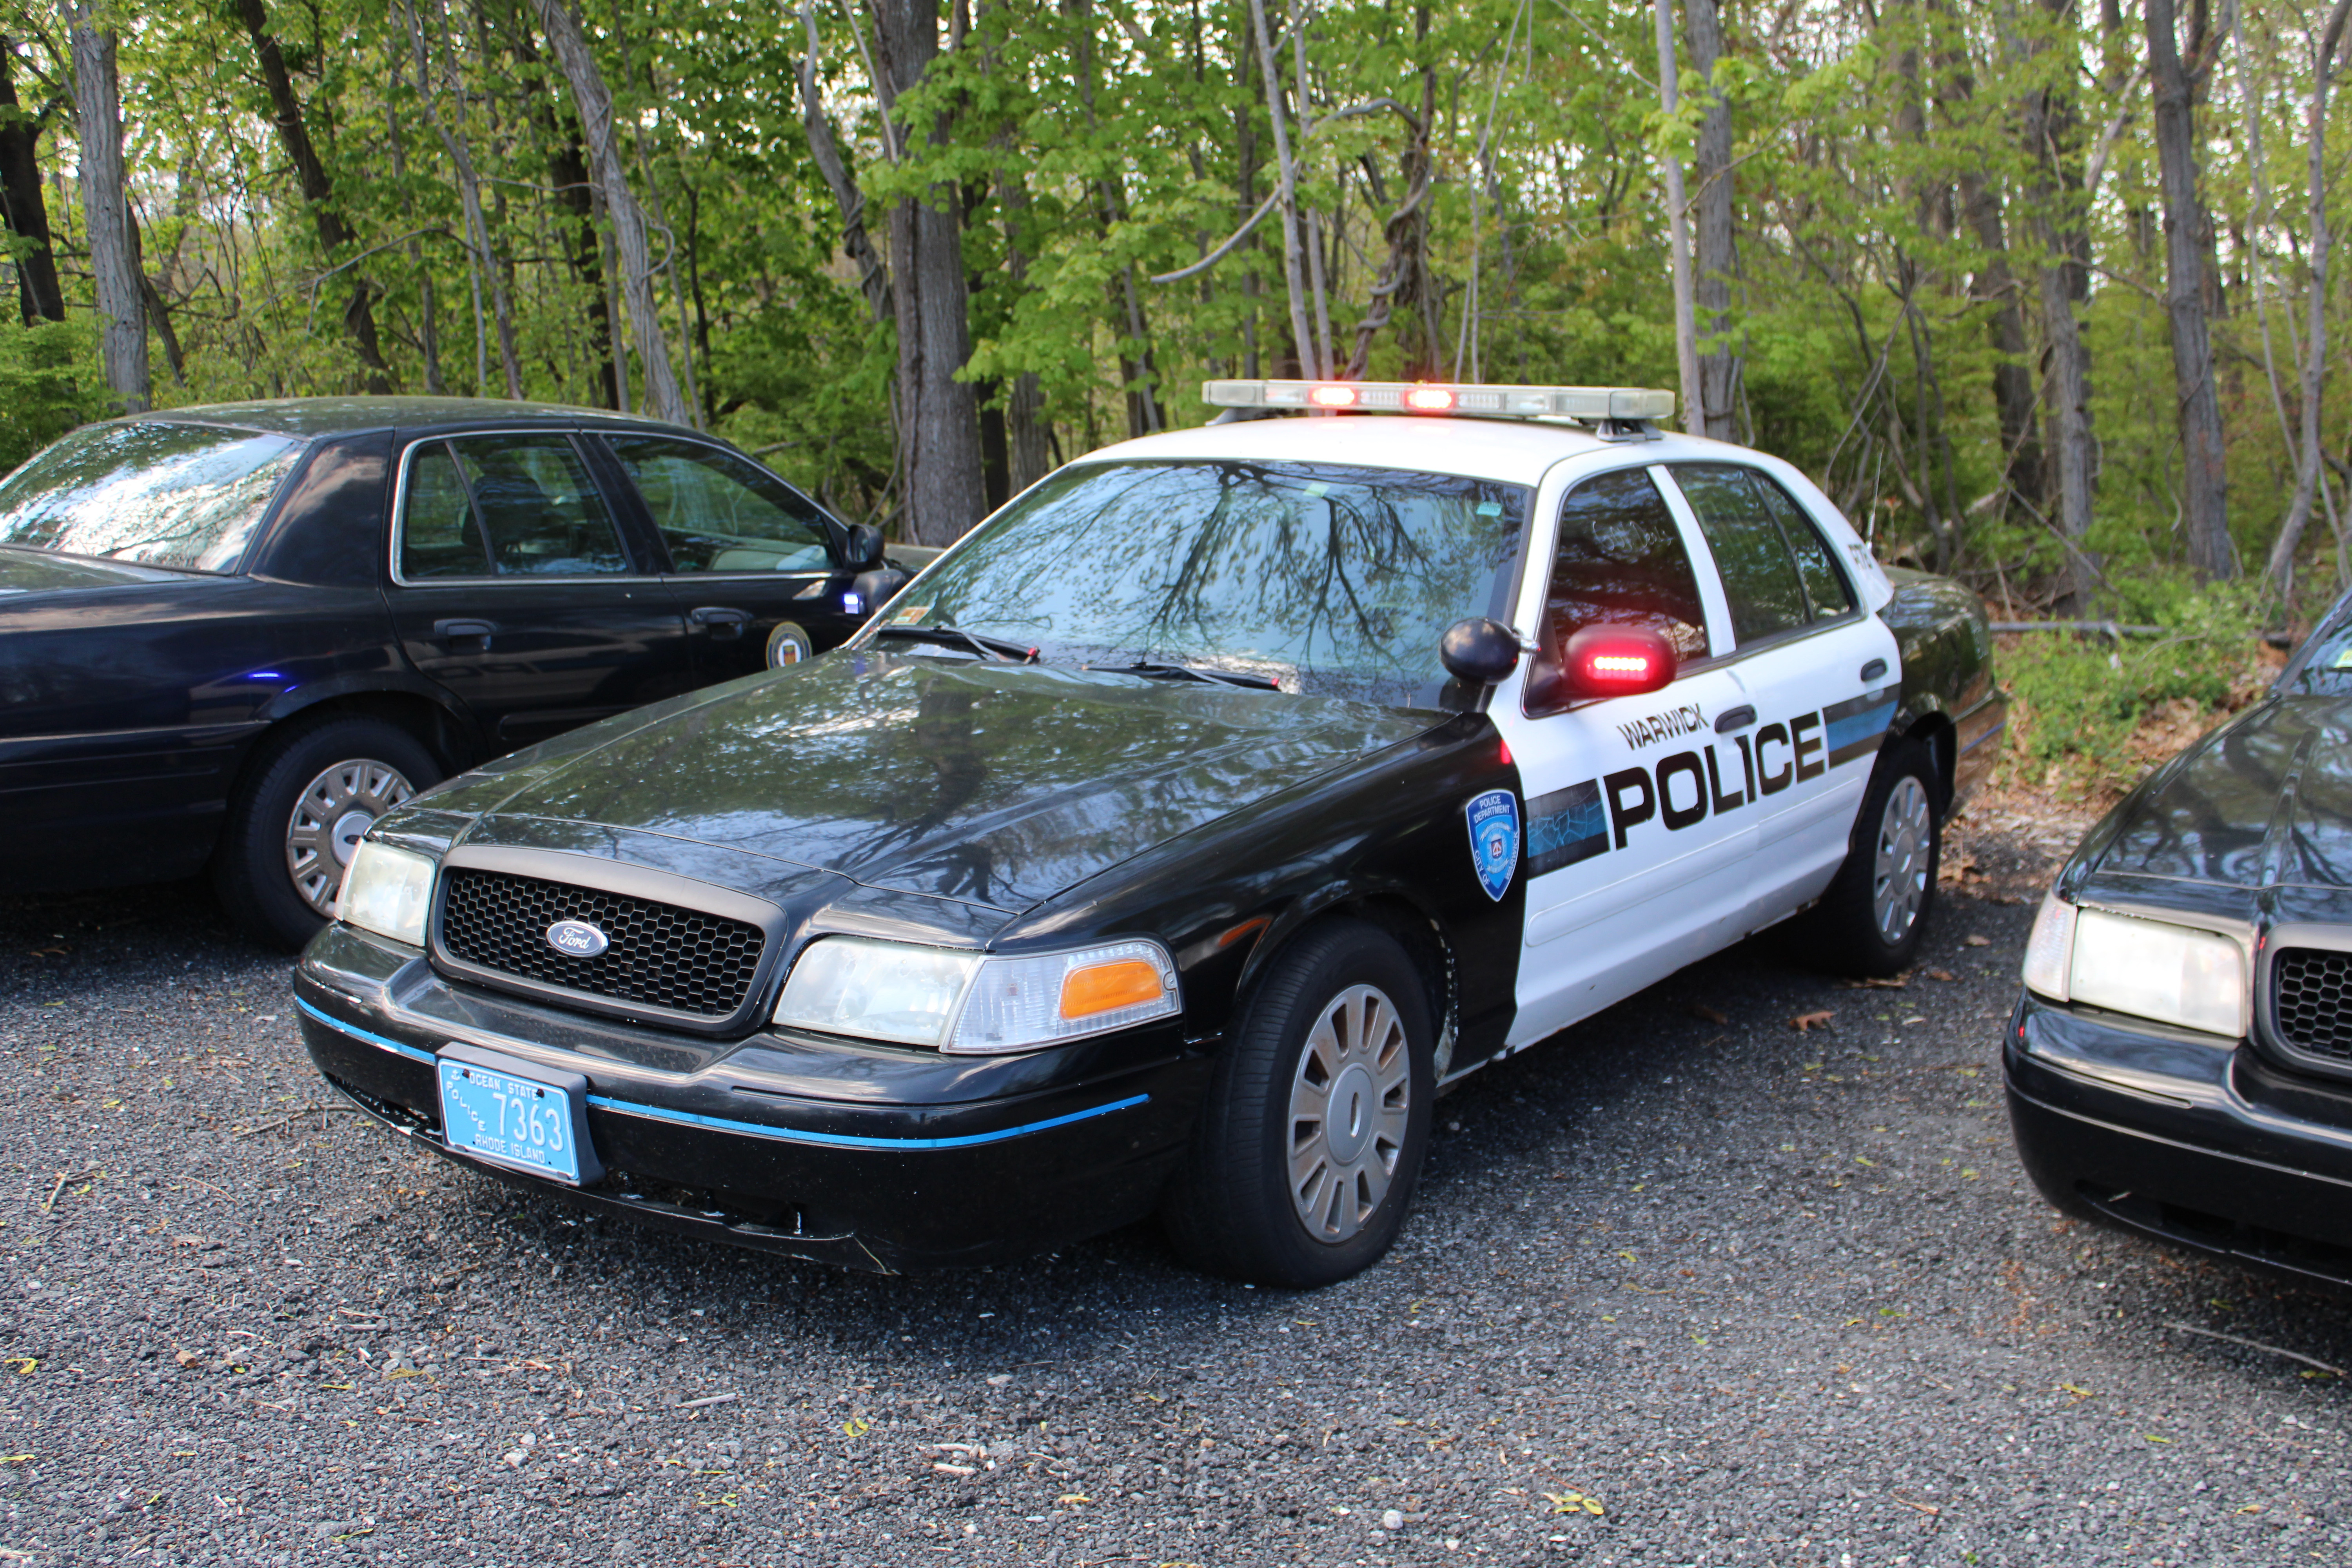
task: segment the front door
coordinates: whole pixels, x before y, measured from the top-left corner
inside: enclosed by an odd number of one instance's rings
[[[1659,980],[1737,937],[1756,833],[1737,747],[1717,727],[1738,715],[1740,686],[1715,656],[1722,609],[1703,593],[1690,542],[1648,468],[1634,466],[1582,479],[1563,500],[1537,621],[1538,647],[1520,680],[1497,689],[1491,715],[1509,745],[1526,793],[1526,921],[1510,1047],[1530,1044]],[[1681,670],[1669,688],[1644,695],[1580,700],[1562,689],[1559,652],[1570,634],[1593,624],[1640,625],[1661,632],[1675,647]]]
[[[633,556],[571,436],[539,431],[470,435],[415,443],[404,456],[387,599],[403,648],[418,669],[463,701],[492,752],[505,752],[693,688],[695,673],[680,613],[649,566]]]

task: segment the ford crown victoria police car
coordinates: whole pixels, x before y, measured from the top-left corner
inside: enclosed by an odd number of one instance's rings
[[[466,773],[378,822],[296,981],[309,1049],[331,1082],[389,1125],[464,1163],[589,1203],[794,1256],[885,1268],[1001,1258],[1160,1213],[1185,1258],[1239,1278],[1301,1287],[1346,1278],[1386,1251],[1409,1205],[1439,1089],[1767,925],[1810,910],[1822,952],[1872,973],[1906,962],[1935,889],[1938,816],[1980,775],[2002,718],[1980,612],[1958,589],[1915,574],[1893,583],[1825,498],[1789,464],[1738,447],[1658,433],[1670,396],[1630,390],[1213,382],[1208,396],[1241,416],[1097,451],[1020,496],[908,584],[865,632],[824,658],[640,710]],[[1262,418],[1320,405],[1388,415]]]

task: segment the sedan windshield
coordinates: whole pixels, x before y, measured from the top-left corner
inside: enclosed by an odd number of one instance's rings
[[[1268,461],[1204,460],[1083,466],[1062,471],[1026,494],[941,563],[892,613],[893,625],[951,626],[1036,647],[1045,660],[1113,668],[1189,666],[1270,679],[1283,689],[1406,706],[1435,707],[1446,677],[1437,655],[1443,631],[1464,616],[1508,617],[1508,594],[1528,496],[1524,487],[1411,471]]]
[[[0,481],[0,543],[212,573],[235,570],[257,523],[302,449],[302,442],[278,435],[160,422],[103,425],[75,433],[47,448]]]

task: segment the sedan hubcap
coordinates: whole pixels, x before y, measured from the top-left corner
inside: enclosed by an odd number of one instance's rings
[[[1880,939],[1891,946],[1900,942],[1914,924],[1927,895],[1933,824],[1927,791],[1916,776],[1907,774],[1899,779],[1884,809],[1876,837],[1874,881],[1874,914]]]
[[[415,793],[410,782],[397,769],[378,761],[360,759],[338,763],[320,773],[302,791],[290,816],[285,839],[286,864],[296,892],[315,913],[332,918],[342,878],[361,839],[379,817]]]
[[[1328,1245],[1353,1238],[1378,1210],[1395,1178],[1410,1113],[1410,1053],[1404,1031],[1391,999],[1374,986],[1349,985],[1324,1005],[1309,1031],[1289,1095],[1288,1174],[1296,1210],[1310,1236]]]

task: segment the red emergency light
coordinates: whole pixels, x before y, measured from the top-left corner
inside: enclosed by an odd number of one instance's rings
[[[1661,634],[1648,627],[1621,625],[1595,625],[1570,635],[1561,651],[1566,683],[1579,696],[1591,698],[1638,694],[1662,689],[1674,679],[1675,658],[1672,644]]]

